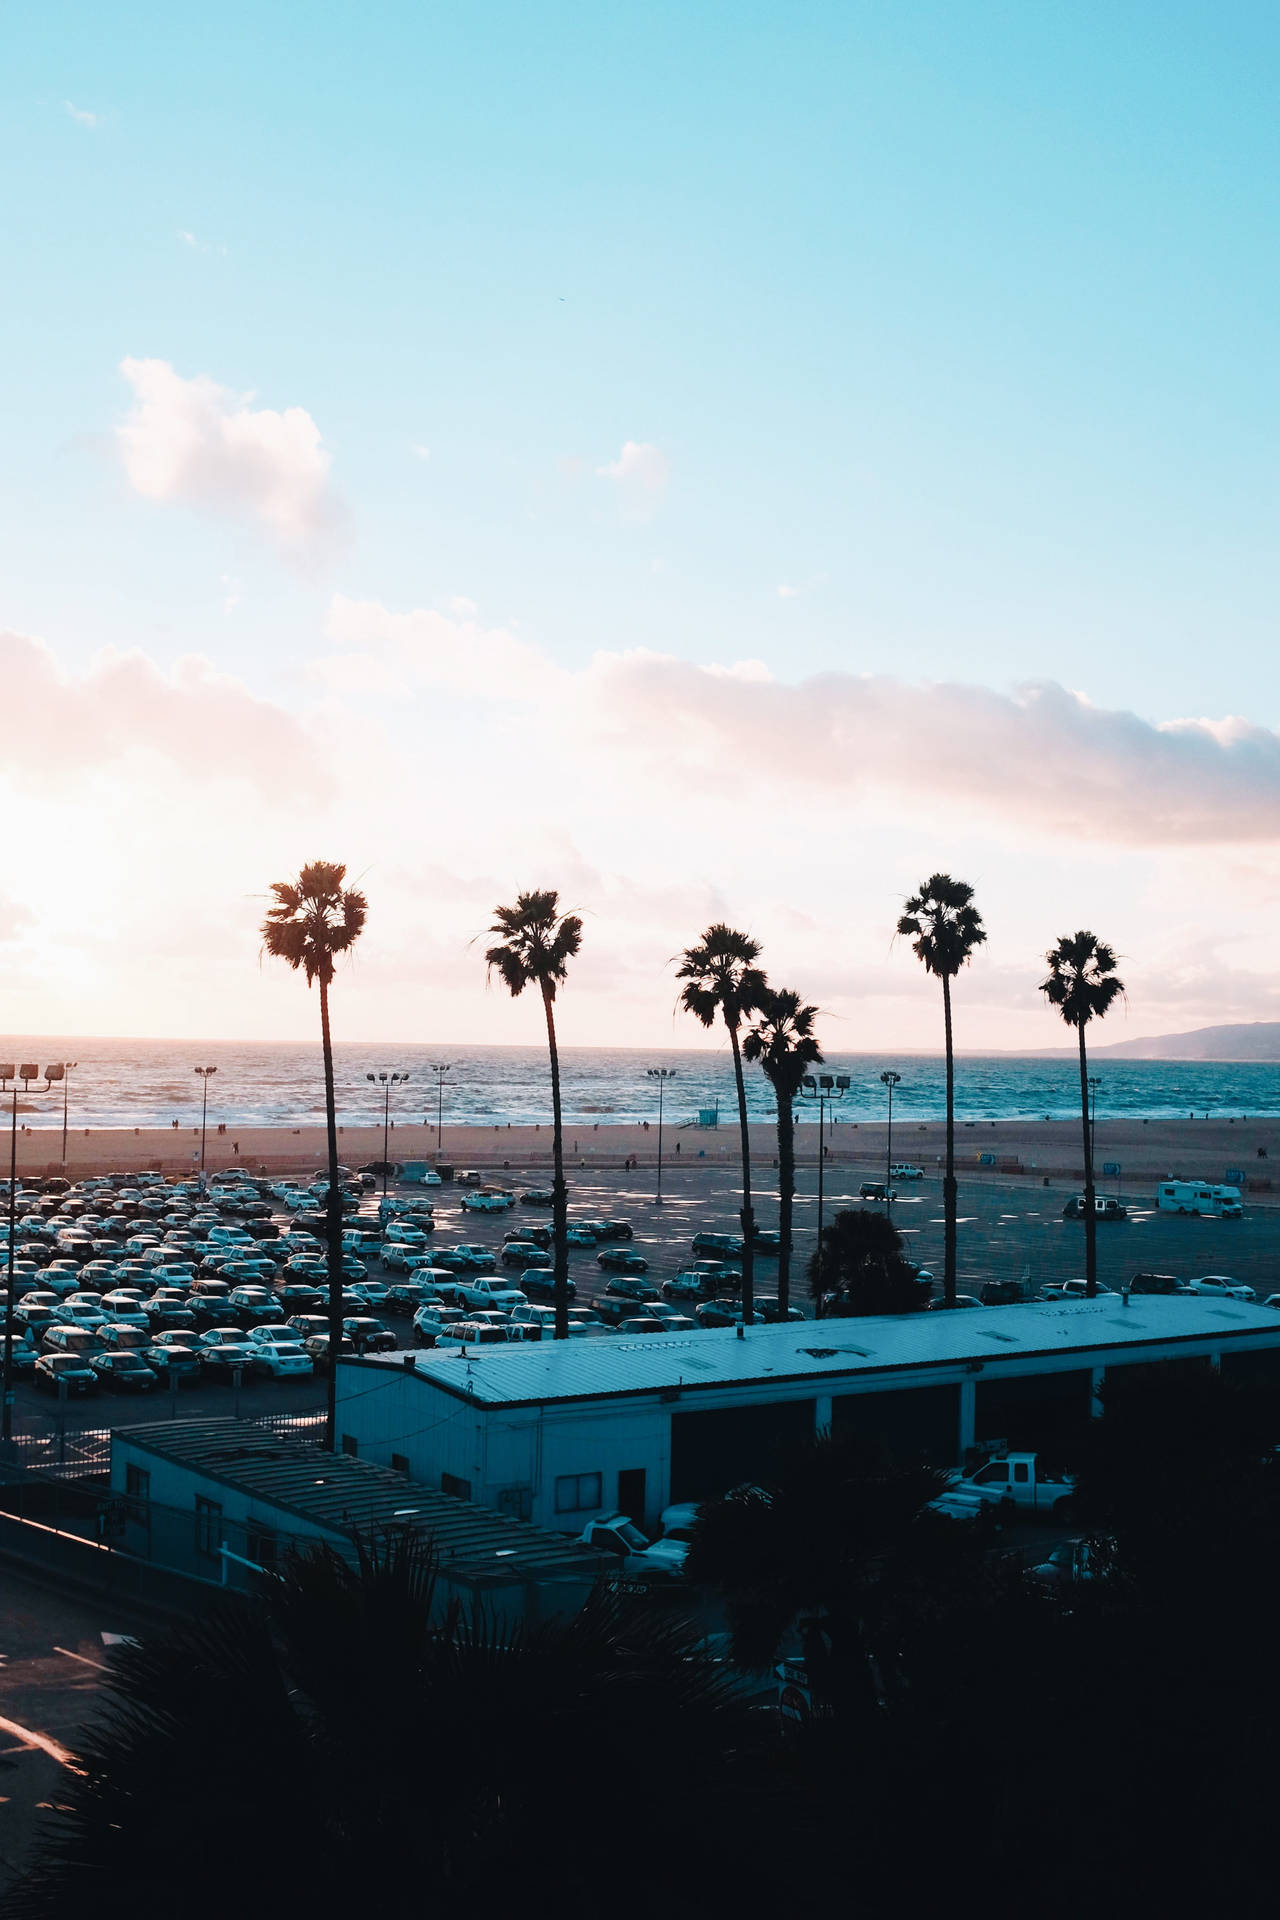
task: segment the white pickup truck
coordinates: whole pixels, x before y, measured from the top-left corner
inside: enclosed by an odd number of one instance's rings
[[[527,1304],[527,1294],[497,1276],[479,1276],[459,1284],[454,1291],[456,1299],[469,1310],[491,1308],[508,1313],[517,1306]]]
[[[934,1510],[954,1518],[972,1518],[987,1507],[1052,1514],[1056,1518],[1065,1518],[1070,1511],[1076,1489],[1073,1478],[1050,1478],[1040,1469],[1037,1454],[1009,1452],[990,1459],[969,1475],[956,1474],[944,1493],[931,1504]]]
[[[465,1210],[477,1212],[502,1212],[514,1205],[514,1195],[496,1192],[481,1191],[467,1193],[462,1196],[461,1205]]]
[[[615,1555],[620,1563],[620,1571],[628,1578],[676,1579],[682,1574],[688,1551],[688,1540],[664,1537],[651,1543],[627,1515],[615,1513],[600,1520],[590,1522],[579,1537],[580,1543]]]

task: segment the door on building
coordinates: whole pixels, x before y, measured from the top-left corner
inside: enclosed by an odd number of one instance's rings
[[[639,1527],[644,1528],[645,1514],[646,1470],[642,1469],[619,1470],[618,1479],[618,1509],[625,1514]]]

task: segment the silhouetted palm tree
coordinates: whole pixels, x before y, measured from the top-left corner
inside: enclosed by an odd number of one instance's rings
[[[740,1216],[742,1228],[742,1317],[744,1325],[752,1325],[754,1294],[754,1218],[751,1194],[750,1144],[740,1038],[742,1021],[756,1010],[767,987],[765,974],[755,966],[761,946],[747,935],[718,922],[707,929],[699,943],[683,952],[676,977],[686,981],[679,1003],[708,1029],[721,1016],[728,1032],[732,1051],[739,1116],[743,1203]]]
[[[743,1040],[743,1057],[749,1062],[759,1062],[776,1095],[779,1160],[779,1237],[778,1302],[784,1318],[789,1304],[793,1204],[795,1185],[794,1130],[794,1104],[807,1069],[822,1062],[823,1056],[812,1029],[819,1010],[815,1006],[802,1004],[798,994],[790,990],[766,989],[759,995],[758,1018]]]
[[[265,951],[304,972],[309,986],[319,984],[328,1153],[329,1188],[326,1217],[328,1288],[329,1351],[325,1445],[334,1447],[336,1426],[336,1365],[342,1337],[342,1219],[329,998],[337,955],[352,950],[365,925],[368,904],[363,893],[343,887],[347,868],[342,864],[314,861],[303,868],[296,881],[272,883],[271,891],[275,898],[261,929]]]
[[[947,874],[935,873],[907,901],[897,925],[898,934],[911,936],[914,951],[928,972],[940,978],[943,986],[946,1074],[946,1167],[944,1179],[944,1303],[953,1308],[956,1297],[956,1191],[954,1125],[954,1063],[951,994],[951,981],[987,936],[979,913],[973,905],[973,888]]]
[[[577,1920],[596,1914],[617,1848],[617,1808],[639,1803],[678,1746],[716,1827],[731,1814],[734,1779],[759,1737],[690,1624],[601,1589],[576,1616],[525,1626],[433,1606],[434,1567],[414,1541],[368,1550],[354,1569],[327,1548],[291,1562],[257,1605],[218,1600],[118,1651],[101,1692],[102,1716],[78,1742],[77,1772],[64,1774],[27,1882],[6,1900],[6,1918],[76,1914],[104,1886],[116,1913],[155,1914],[174,1902],[194,1920],[225,1914],[227,1889],[220,1874],[192,1871],[211,1830],[233,1832],[244,1879],[236,1909],[249,1916],[356,1913],[367,1905],[372,1862],[401,1854],[410,1835],[430,1858],[433,1884],[446,1903],[489,1914],[528,1906],[530,1865],[563,1813],[568,1778],[581,1828],[558,1867],[557,1911]],[[681,1915],[708,1910],[724,1863],[699,1820],[691,1824],[687,1854],[671,1836]],[[652,1884],[635,1876],[607,1905],[629,1916],[651,1911]],[[702,1899],[686,1906],[685,1867],[693,1873]],[[369,1685],[371,1657],[395,1684]]]
[[[820,1316],[895,1314],[921,1310],[928,1302],[928,1285],[918,1282],[914,1266],[904,1257],[902,1236],[883,1212],[861,1207],[840,1211],[824,1226],[820,1254],[816,1252],[809,1262],[810,1288]]]
[[[567,1190],[563,1167],[563,1139],[560,1075],[554,1008],[558,986],[567,978],[567,962],[579,952],[583,925],[579,916],[560,913],[556,890],[543,890],[518,894],[515,907],[497,907],[491,933],[500,936],[500,943],[486,950],[487,967],[500,975],[514,999],[531,983],[540,992],[545,1012],[550,1063],[553,1116],[553,1279],[556,1340],[568,1338]]]
[[[1045,955],[1050,971],[1040,988],[1068,1025],[1077,1029],[1085,1178],[1084,1185],[1086,1269],[1086,1295],[1093,1298],[1097,1290],[1095,1192],[1085,1030],[1091,1018],[1104,1017],[1116,998],[1124,993],[1123,983],[1116,975],[1116,952],[1086,929],[1064,937]]]

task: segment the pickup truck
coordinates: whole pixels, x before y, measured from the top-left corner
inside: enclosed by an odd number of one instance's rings
[[[514,1195],[505,1192],[483,1191],[465,1193],[461,1199],[461,1205],[465,1210],[480,1212],[502,1212],[514,1205]]]
[[[505,1312],[527,1303],[527,1295],[521,1290],[496,1277],[483,1276],[461,1284],[457,1289],[457,1298],[468,1310],[492,1308]]]
[[[579,1537],[579,1543],[611,1554],[619,1561],[621,1572],[628,1578],[648,1578],[673,1579],[682,1574],[688,1551],[688,1540],[667,1537],[651,1543],[627,1515],[616,1512],[600,1520],[590,1522]]]
[[[1053,1478],[1042,1472],[1036,1453],[1012,1452],[992,1458],[971,1474],[955,1474],[945,1492],[930,1504],[934,1510],[953,1518],[974,1517],[986,1507],[1051,1514],[1061,1520],[1070,1512],[1076,1488],[1072,1478]]]

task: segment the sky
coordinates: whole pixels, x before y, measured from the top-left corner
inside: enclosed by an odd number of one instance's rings
[[[530,1043],[541,1009],[486,986],[482,951],[493,908],[525,887],[555,886],[587,928],[560,1014],[567,1044],[698,1045],[704,1036],[675,1009],[674,956],[716,918],[751,931],[771,977],[820,1005],[833,1051],[935,1045],[939,995],[894,929],[905,896],[937,869],[971,881],[989,938],[956,992],[959,1045],[1038,1049],[1066,1037],[1037,990],[1048,946],[1087,926],[1120,951],[1128,998],[1107,1020],[1108,1040],[1280,1014],[1280,653],[1275,644],[1280,496],[1280,12],[1259,4],[806,4],[384,4],[376,8],[48,4],[8,18],[0,94],[5,299],[0,304],[1,1027],[10,1032],[306,1039],[315,996],[259,949],[268,885],[314,858],[341,860],[369,900],[369,927],[334,996],[340,1038]]]

